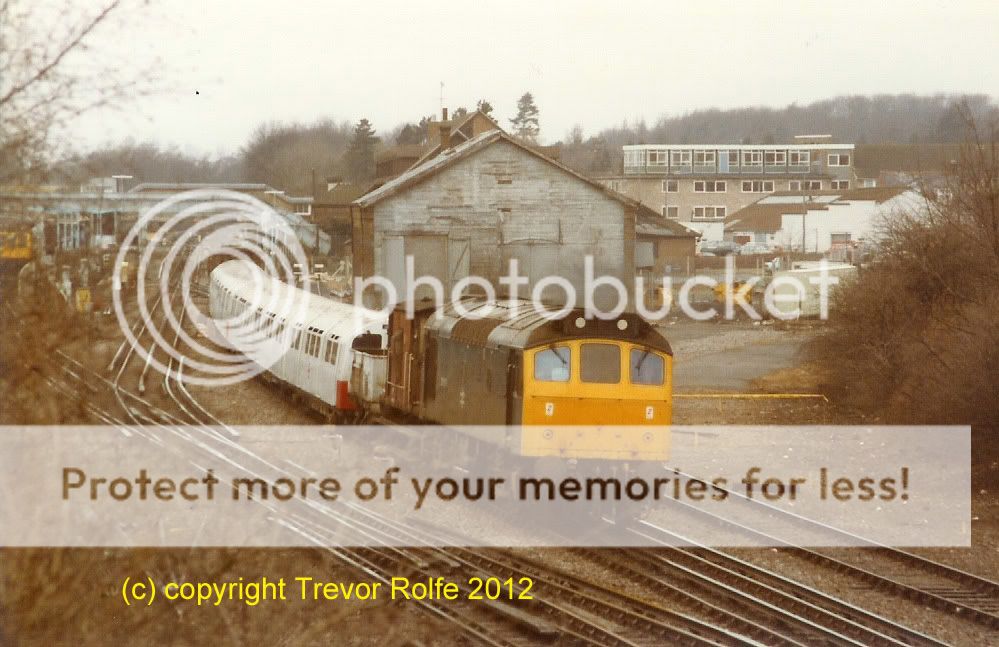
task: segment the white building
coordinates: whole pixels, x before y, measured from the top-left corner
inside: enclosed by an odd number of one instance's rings
[[[878,187],[840,191],[780,192],[762,199],[730,215],[725,221],[724,238],[740,244],[762,243],[776,250],[788,250],[825,253],[857,244],[875,242],[881,219],[896,212],[918,206],[921,198],[917,192],[905,187]]]
[[[844,191],[861,186],[854,172],[855,145],[845,143],[834,143],[830,135],[804,135],[795,137],[793,143],[773,144],[653,144],[627,145],[623,147],[623,173],[598,177],[601,183],[646,205],[665,219],[676,220],[701,233],[701,241],[719,241],[723,239],[725,218],[767,195],[782,191]]]

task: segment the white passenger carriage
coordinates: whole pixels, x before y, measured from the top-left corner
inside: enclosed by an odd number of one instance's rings
[[[275,351],[265,366],[272,376],[306,395],[318,410],[337,420],[359,415],[358,403],[349,391],[354,360],[353,342],[361,335],[378,346],[384,346],[388,315],[321,297],[268,276],[254,264],[241,260],[223,262],[212,271],[209,295],[209,307],[219,333],[235,348],[239,348],[238,330],[245,332],[247,325],[260,332]]]

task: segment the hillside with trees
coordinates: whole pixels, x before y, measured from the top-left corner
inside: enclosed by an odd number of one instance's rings
[[[999,107],[988,95],[901,95],[841,96],[805,105],[792,104],[783,108],[765,107],[748,107],[725,110],[710,108],[675,116],[662,116],[650,126],[642,119],[636,123],[623,122],[620,126],[604,129],[585,139],[578,125],[563,138],[563,161],[583,172],[611,172],[620,169],[621,146],[631,144],[739,143],[744,144],[765,144],[785,142],[800,134],[830,134],[838,141],[854,143],[949,143],[961,141],[965,133],[966,121],[963,114],[984,123],[999,115]]]
[[[677,116],[663,116],[650,126],[643,121],[607,128],[587,137],[584,124],[575,124],[559,143],[562,161],[581,172],[594,174],[615,172],[621,168],[621,145],[641,143],[683,144],[700,142],[762,144],[788,141],[796,134],[830,134],[839,141],[859,143],[940,143],[961,141],[966,125],[961,112],[985,124],[999,114],[997,104],[987,95],[943,95],[924,96],[906,95],[842,96],[805,105],[792,104],[783,108],[750,107],[727,110],[705,109]],[[328,175],[365,180],[373,174],[373,156],[382,146],[423,143],[430,117],[424,117],[379,130],[364,118],[355,122],[322,119],[312,123],[264,124],[254,131],[237,154],[222,158],[195,157],[151,144],[127,143],[72,158],[59,165],[53,181],[73,181],[116,173],[130,174],[144,181],[189,182],[253,181],[267,183],[293,194],[311,194],[313,172],[321,185]],[[517,114],[510,119],[512,132],[529,140],[538,135],[539,111],[530,92],[520,98]],[[487,99],[478,100],[476,107],[488,113],[494,109]],[[453,114],[459,116],[468,110],[460,106]]]

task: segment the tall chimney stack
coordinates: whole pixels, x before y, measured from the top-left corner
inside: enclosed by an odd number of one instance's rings
[[[442,110],[442,121],[439,128],[440,140],[440,148],[442,153],[448,151],[451,147],[450,139],[451,131],[451,123],[448,119],[448,111],[445,106]]]

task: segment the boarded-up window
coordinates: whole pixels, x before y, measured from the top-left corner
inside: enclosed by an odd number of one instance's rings
[[[650,241],[641,241],[636,243],[635,248],[635,260],[636,268],[645,268],[652,267],[655,262],[655,252],[654,243]]]
[[[388,236],[384,239],[385,257],[385,275],[396,289],[398,301],[404,301],[408,295],[407,282],[407,258],[411,257],[413,261],[413,277],[417,282],[414,288],[414,299],[418,302],[425,299],[435,299],[434,289],[426,282],[420,283],[418,279],[431,277],[440,281],[446,290],[450,290],[452,273],[467,272],[468,257],[466,240],[462,261],[462,254],[449,255],[448,236],[427,234],[407,234],[400,236]],[[446,292],[443,297],[448,298]]]
[[[449,274],[448,280],[445,284],[449,292],[457,282],[469,276],[470,266],[470,241],[467,239],[456,239],[450,238],[447,242]]]

